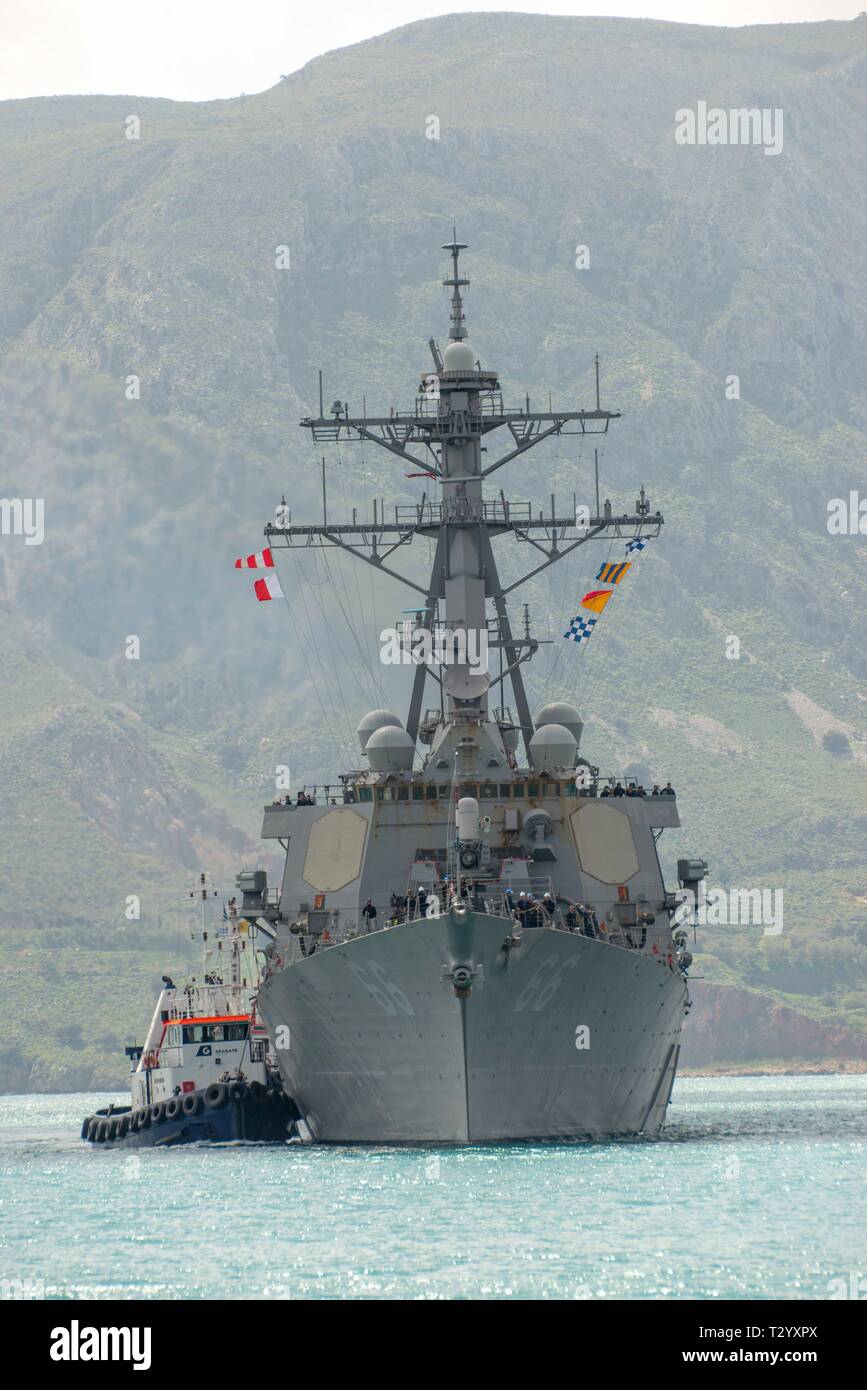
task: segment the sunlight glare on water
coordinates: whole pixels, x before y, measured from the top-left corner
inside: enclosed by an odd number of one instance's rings
[[[2,1279],[43,1281],[47,1298],[731,1298],[827,1298],[835,1280],[865,1273],[864,1143],[867,1120],[867,1076],[680,1079],[676,1084],[668,1127],[661,1141],[620,1144],[511,1144],[465,1148],[184,1147],[169,1151],[96,1148],[79,1140],[80,1120],[109,1099],[102,1095],[0,1097],[0,1163],[2,1167]]]

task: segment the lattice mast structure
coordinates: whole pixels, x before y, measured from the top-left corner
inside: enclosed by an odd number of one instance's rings
[[[417,505],[396,505],[389,514],[374,500],[372,519],[334,522],[328,518],[323,463],[323,518],[319,524],[269,524],[264,531],[272,548],[337,547],[397,580],[421,597],[415,625],[433,636],[485,630],[489,646],[505,655],[498,675],[481,676],[465,663],[446,665],[441,676],[427,662],[416,665],[405,731],[416,742],[428,678],[442,683],[446,723],[487,720],[491,691],[508,679],[526,748],[534,731],[522,670],[541,644],[526,625],[516,634],[509,617],[508,597],[521,586],[592,539],[657,535],[664,519],[659,511],[652,513],[643,486],[632,514],[615,515],[608,500],[600,510],[597,479],[595,515],[572,513],[558,515],[553,494],[549,510],[485,493],[485,483],[492,475],[545,440],[566,434],[603,435],[620,413],[601,408],[598,355],[595,362],[596,396],[595,408],[532,410],[529,395],[518,409],[505,408],[497,371],[482,367],[467,340],[463,293],[470,281],[461,274],[460,254],[467,246],[454,239],[443,247],[451,256],[451,273],[442,282],[451,292],[449,339],[442,354],[435,340],[429,340],[434,370],[423,374],[413,408],[384,416],[351,414],[348,403],[335,399],[328,415],[324,410],[320,372],[319,415],[300,420],[316,443],[369,442],[384,449],[430,481],[434,495],[425,494]],[[391,560],[419,535],[435,543],[432,567],[426,585],[394,568]],[[502,583],[493,544],[505,535],[532,548],[534,562],[517,580]],[[492,462],[485,462],[486,439],[500,429],[511,435],[511,446]]]

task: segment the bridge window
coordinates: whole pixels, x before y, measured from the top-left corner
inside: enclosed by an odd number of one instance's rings
[[[213,1034],[212,1025],[185,1025],[183,1029],[183,1039],[184,1043],[200,1043],[213,1041]]]

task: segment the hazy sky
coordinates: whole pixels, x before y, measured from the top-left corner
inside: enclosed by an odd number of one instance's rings
[[[866,0],[640,0],[635,4],[601,0],[527,0],[521,4],[426,0],[207,0],[37,0],[0,0],[0,99],[61,93],[115,93],[201,100],[263,90],[322,52],[354,43],[418,19],[463,11],[511,11],[566,15],[603,14],[729,26],[854,18]]]

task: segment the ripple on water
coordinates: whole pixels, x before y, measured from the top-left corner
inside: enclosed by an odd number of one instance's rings
[[[864,1140],[867,1123],[867,1076],[681,1079],[676,1084],[668,1129],[660,1140],[619,1144],[510,1144],[464,1148],[340,1148],[192,1146],[171,1152],[92,1149],[79,1140],[80,1119],[106,1101],[103,1095],[0,1097],[4,1278],[43,1279],[48,1296],[82,1298],[326,1297],[331,1298],[777,1298],[827,1297],[830,1280],[862,1270],[865,1229]]]

